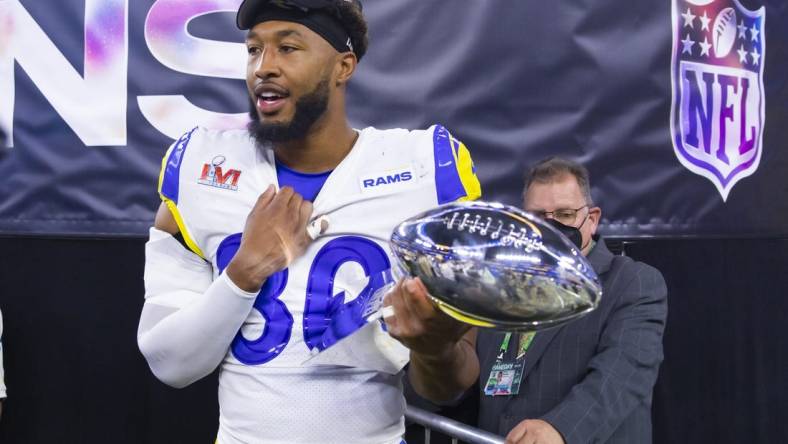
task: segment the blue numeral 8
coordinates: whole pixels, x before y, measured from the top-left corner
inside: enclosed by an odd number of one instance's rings
[[[256,365],[265,363],[273,359],[283,351],[290,339],[293,322],[293,317],[283,302],[278,299],[285,289],[288,278],[288,270],[284,269],[270,276],[265,282],[254,302],[254,308],[265,318],[265,327],[260,337],[253,340],[246,339],[239,330],[231,344],[231,350],[234,356],[241,362],[248,365]],[[239,233],[225,238],[217,248],[217,262],[220,272],[224,270],[240,246],[241,234]]]

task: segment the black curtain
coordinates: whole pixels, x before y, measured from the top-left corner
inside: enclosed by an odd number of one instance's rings
[[[0,306],[4,319],[3,337],[5,377],[8,394],[0,421],[0,444],[73,444],[213,443],[218,423],[215,377],[207,378],[183,390],[171,389],[154,378],[136,345],[136,329],[143,302],[144,240],[81,240],[0,238],[2,257],[0,268]]]
[[[640,241],[624,246],[628,255],[649,262],[662,271],[666,279],[669,292],[668,322],[664,338],[665,358],[655,390],[653,409],[655,443],[788,443],[788,336],[782,330],[788,320],[788,239],[719,239],[714,240]]]
[[[215,375],[180,391],[168,388],[152,376],[136,346],[136,328],[143,300],[143,239],[88,240],[84,239],[0,238],[0,307],[4,316],[4,360],[8,393],[0,423],[0,444],[78,444],[213,443],[218,421]],[[704,240],[640,240],[623,242],[624,253],[654,265],[663,272],[669,287],[669,318],[664,340],[666,357],[654,395],[654,435],[656,443],[700,442],[719,443],[788,442],[788,400],[788,336],[782,330],[788,317],[788,239],[710,239]],[[472,405],[451,413],[472,419]]]

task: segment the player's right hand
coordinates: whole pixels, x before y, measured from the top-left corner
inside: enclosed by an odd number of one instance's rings
[[[257,292],[269,276],[289,266],[292,261],[303,254],[306,248],[312,240],[306,230],[313,211],[312,203],[305,200],[290,187],[284,187],[277,191],[272,184],[259,197],[247,218],[239,249],[227,268],[227,276],[241,289],[251,292]]]
[[[390,308],[392,314],[384,318],[389,334],[414,352],[429,356],[435,356],[443,354],[449,349],[453,349],[460,340],[472,327],[468,324],[462,323],[450,317],[438,309],[429,297],[426,288],[419,278],[407,278],[402,280],[384,297],[383,305]]]

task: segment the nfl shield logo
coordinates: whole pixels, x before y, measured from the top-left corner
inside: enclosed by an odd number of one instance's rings
[[[762,150],[761,143],[765,119],[765,102],[763,80],[766,44],[765,39],[765,7],[755,11],[746,10],[737,0],[673,0],[673,30],[671,131],[675,153],[682,164],[691,171],[710,179],[725,201],[734,185],[743,178],[753,174],[758,168]]]

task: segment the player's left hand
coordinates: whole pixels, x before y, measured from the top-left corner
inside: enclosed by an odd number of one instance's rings
[[[412,351],[433,356],[439,356],[452,349],[461,338],[471,327],[450,317],[438,309],[429,298],[426,288],[419,278],[406,278],[399,281],[392,291],[384,297],[383,305],[391,307],[394,312],[393,316],[384,317],[389,334],[397,339]]]
[[[565,444],[563,437],[553,426],[544,420],[534,419],[526,419],[513,428],[507,436],[505,442],[507,444]]]

